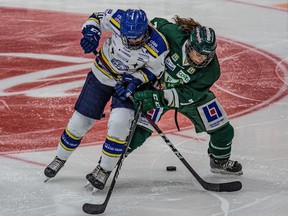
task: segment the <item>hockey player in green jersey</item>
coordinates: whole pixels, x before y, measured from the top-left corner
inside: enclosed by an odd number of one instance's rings
[[[162,116],[167,110],[175,109],[191,120],[195,127],[196,132],[207,132],[210,136],[208,151],[210,158],[210,162],[211,172],[225,174],[232,174],[239,175],[243,174],[242,169],[242,165],[236,161],[230,160],[231,146],[234,135],[234,131],[223,108],[213,93],[210,88],[219,78],[221,73],[219,64],[216,53],[216,38],[214,29],[202,26],[191,18],[181,18],[176,16],[173,23],[161,18],[154,18],[151,22],[166,38],[170,47],[170,52],[165,61],[166,69],[160,81],[160,88],[156,90],[147,90],[134,93],[134,103],[136,107],[140,101],[143,101],[142,111],[152,113],[152,119],[159,119],[159,110],[162,111]],[[143,144],[148,137],[152,134],[152,131],[140,125],[134,135],[129,151],[131,152],[136,148]]]

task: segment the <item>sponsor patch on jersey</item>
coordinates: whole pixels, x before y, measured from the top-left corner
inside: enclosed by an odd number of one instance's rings
[[[184,73],[181,69],[176,75],[178,77],[182,79],[184,83],[188,83],[190,80],[189,74],[188,76],[185,72]]]
[[[145,58],[148,62],[149,58],[149,54],[148,56],[147,52],[142,49],[141,48],[141,52],[138,53],[140,57],[141,56],[144,60]]]
[[[165,60],[165,65],[172,71],[174,71],[176,67],[176,66],[172,61],[170,57],[167,57]]]
[[[147,42],[148,46],[150,46],[150,48],[158,54],[159,54],[159,50],[157,49],[158,45],[154,40],[149,40],[148,44]]]
[[[187,71],[188,73],[192,74],[197,70],[195,68],[191,67],[189,67]]]
[[[105,14],[111,14],[113,10],[111,9],[107,9],[105,12]]]
[[[216,129],[222,126],[228,122],[228,119],[226,114],[224,110],[216,98],[197,108],[203,122],[207,131],[215,130]]]
[[[128,71],[129,67],[126,65],[121,61],[117,59],[113,58],[111,61],[112,64],[120,71]]]
[[[147,115],[156,123],[158,122],[163,112],[163,108],[158,108],[151,110],[147,112]],[[150,129],[148,130],[154,131],[154,129],[145,116],[142,114],[138,122],[138,125],[140,125],[145,128]]]
[[[115,27],[118,29],[120,29],[120,24],[122,17],[122,16],[124,12],[123,10],[118,9],[112,16],[110,19],[110,23]]]
[[[179,58],[179,56],[176,52],[175,54],[173,54],[171,58],[176,62]]]

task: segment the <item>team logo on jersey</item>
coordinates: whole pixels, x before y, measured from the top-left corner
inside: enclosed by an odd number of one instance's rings
[[[226,114],[224,110],[219,103],[217,99],[213,99],[213,100],[197,108],[203,122],[207,130],[207,131],[212,130],[213,130],[222,126],[228,122],[228,119]]]
[[[176,62],[179,58],[178,54],[176,53],[172,55],[172,59]]]
[[[183,83],[182,79],[176,79],[172,77],[172,76],[167,73],[164,73],[164,82],[163,82],[166,86],[168,88],[172,88],[178,86]]]

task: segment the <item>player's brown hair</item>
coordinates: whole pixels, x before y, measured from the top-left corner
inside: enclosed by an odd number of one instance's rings
[[[177,15],[171,19],[175,20],[174,21],[176,25],[177,23],[186,33],[190,33],[195,27],[200,26],[200,23],[191,18],[182,18]]]

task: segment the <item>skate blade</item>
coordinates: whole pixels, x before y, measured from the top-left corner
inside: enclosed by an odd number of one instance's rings
[[[45,183],[51,179],[50,177],[46,177],[46,179],[44,180],[44,184]]]
[[[87,182],[84,186],[84,188],[88,188],[93,187],[89,181],[87,181]]]
[[[92,189],[92,195],[95,195],[97,192],[98,191],[100,190],[98,189],[92,185],[88,180],[84,187],[86,189]]]
[[[96,195],[99,190],[100,189],[98,189],[95,187],[93,187],[92,195]]]
[[[213,173],[217,174],[230,175],[234,175],[236,176],[243,175],[243,171],[242,170],[237,172],[231,172],[223,170],[223,169],[212,168],[209,170]]]

